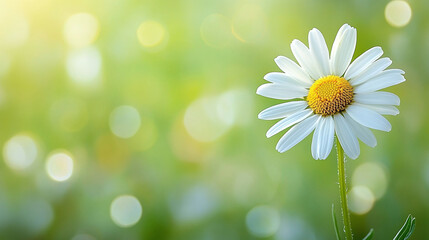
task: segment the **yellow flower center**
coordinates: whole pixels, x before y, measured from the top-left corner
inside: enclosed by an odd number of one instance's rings
[[[325,116],[329,115],[333,115],[346,109],[347,106],[352,102],[353,98],[353,89],[349,82],[343,78],[338,76],[328,75],[330,76],[323,77],[314,82],[309,91],[307,98],[308,103],[311,109],[317,114]]]

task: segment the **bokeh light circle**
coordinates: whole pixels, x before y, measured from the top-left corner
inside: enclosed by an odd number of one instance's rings
[[[139,129],[141,125],[141,120],[140,115],[136,108],[131,106],[125,105],[115,108],[110,115],[109,124],[112,133],[118,137],[123,138],[128,138],[132,137],[136,134]]]
[[[268,237],[273,235],[277,232],[280,225],[280,215],[276,210],[269,206],[261,205],[263,206],[257,206],[250,210],[246,216],[246,225],[251,234],[257,237],[262,237],[260,238]]]
[[[30,167],[36,159],[38,151],[37,146],[34,140],[30,136],[20,134],[22,135],[17,135],[13,137],[6,142],[4,146],[3,153],[4,159],[6,163],[11,169],[19,171],[24,170]]]
[[[137,36],[139,41],[142,46],[147,47],[154,47],[159,45],[166,37],[166,31],[162,24],[158,22],[149,20],[151,21],[146,21],[142,23],[139,27],[137,31]]]
[[[349,207],[351,211],[352,212],[356,214],[361,215],[365,214],[371,210],[374,204],[375,200],[374,194],[372,192],[368,187],[364,186],[354,186],[350,191],[348,194],[349,200]]]
[[[367,162],[358,166],[353,173],[352,178],[352,185],[357,186],[359,185],[368,187],[374,195],[376,199],[380,199],[386,193],[388,182],[387,174],[384,168],[381,164],[373,162]]]
[[[248,123],[252,113],[252,99],[247,90],[241,89],[233,89],[216,96],[207,96],[197,99],[189,105],[184,114],[184,125],[189,135],[194,139],[201,142],[211,142],[216,140],[222,136],[232,127],[238,125],[244,125]]]
[[[216,140],[224,134],[228,130],[229,126],[224,124],[224,121],[220,119],[222,118],[216,110],[217,109],[218,99],[217,97],[205,97],[198,99],[189,105],[187,109],[184,116],[184,125],[187,131],[191,137],[198,141],[203,142],[210,142]]]
[[[55,180],[60,182],[68,180],[72,175],[73,171],[73,160],[71,156],[63,152],[57,152],[59,153],[52,154],[49,156],[46,162],[46,169],[47,173],[51,179]]]
[[[81,49],[71,51],[68,55],[66,64],[67,72],[73,82],[80,86],[91,87],[97,86],[100,83],[98,82],[102,64],[102,58],[97,48],[93,47],[86,47]]]
[[[92,15],[88,13],[78,13],[69,17],[65,22],[64,27],[63,34],[66,41],[70,46],[75,47],[83,47],[89,45],[95,41],[98,35],[99,29],[99,24],[97,18]]]
[[[110,214],[111,218],[115,224],[121,227],[130,227],[136,224],[140,219],[142,215],[142,207],[140,203],[137,198],[131,195],[122,195],[115,198],[112,202],[110,206]]]
[[[405,1],[399,0],[395,0],[390,2],[386,5],[385,12],[385,17],[387,22],[391,25],[395,27],[402,27],[406,25],[410,22],[412,15],[412,11],[410,5]]]

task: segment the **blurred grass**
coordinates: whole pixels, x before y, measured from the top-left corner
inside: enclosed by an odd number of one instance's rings
[[[403,69],[408,82],[388,89],[401,97],[400,115],[388,118],[393,127],[391,133],[375,132],[379,145],[374,149],[361,144],[361,155],[358,160],[348,162],[349,179],[357,167],[366,162],[376,162],[387,171],[387,191],[365,215],[351,215],[356,238],[362,237],[373,227],[377,239],[391,239],[409,212],[418,219],[414,239],[424,239],[429,233],[423,226],[429,224],[428,190],[429,186],[428,117],[425,94],[428,89],[429,37],[427,13],[429,5],[422,1],[409,1],[413,12],[411,22],[403,28],[393,28],[385,20],[384,9],[388,1],[210,1],[98,1],[0,0],[0,143],[4,146],[9,139],[18,134],[30,135],[39,149],[35,162],[26,170],[14,171],[4,161],[0,161],[0,239],[101,239],[258,239],[254,226],[246,223],[246,217],[255,206],[268,205],[279,214],[278,231],[263,239],[332,239],[334,234],[330,217],[331,202],[337,203],[336,163],[334,151],[326,161],[316,161],[311,158],[310,137],[283,155],[274,150],[279,137],[265,139],[265,132],[273,123],[257,120],[258,111],[280,102],[255,95],[255,89],[261,84],[266,73],[278,70],[273,60],[278,55],[292,56],[288,46],[295,37],[306,43],[308,31],[314,27],[322,31],[330,48],[338,28],[347,22],[358,29],[358,41],[355,56],[374,46],[382,46],[386,56],[392,59],[393,67]],[[98,22],[98,33],[93,41],[81,47],[72,47],[64,38],[64,24],[71,15],[81,12],[90,13]],[[143,213],[137,224],[129,228],[119,228],[111,219],[109,209],[114,197],[123,194],[135,195],[142,205]],[[85,84],[72,78],[67,66],[71,52],[89,48],[99,53],[101,70]],[[139,111],[141,124],[135,135],[127,139],[118,138],[110,131],[109,120],[111,112],[120,105],[130,105]],[[65,149],[73,157],[74,167],[72,177],[64,182],[53,182],[44,170],[48,154],[57,149]],[[149,20],[159,22],[166,33],[156,47],[144,47],[139,42],[137,31],[141,23]],[[215,99],[203,109],[197,107],[190,123],[191,129],[185,127],[185,116],[194,102],[206,98]],[[208,132],[216,124],[219,135],[213,141],[199,142],[194,137]],[[200,123],[199,114],[215,118],[192,136],[192,127]],[[219,105],[222,94],[232,92],[233,100],[226,98],[224,105]],[[231,120],[225,124],[219,116],[219,112]]]

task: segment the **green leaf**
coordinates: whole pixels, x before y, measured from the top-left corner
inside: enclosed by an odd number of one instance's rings
[[[373,237],[373,229],[371,228],[369,232],[362,240],[371,240]]]
[[[335,232],[336,232],[336,236],[337,240],[341,240],[341,239],[337,223],[337,221],[335,213],[335,208],[333,203],[332,205],[332,218],[334,226]]]
[[[393,240],[405,240],[409,238],[414,230],[415,226],[415,219],[412,215],[408,215],[406,221]]]

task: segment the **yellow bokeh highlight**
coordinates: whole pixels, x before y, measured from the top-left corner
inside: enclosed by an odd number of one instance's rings
[[[158,22],[150,20],[151,21],[146,21],[142,23],[139,27],[137,31],[137,36],[139,41],[141,45],[148,48],[157,46],[161,44],[166,37],[166,31],[162,24]]]

